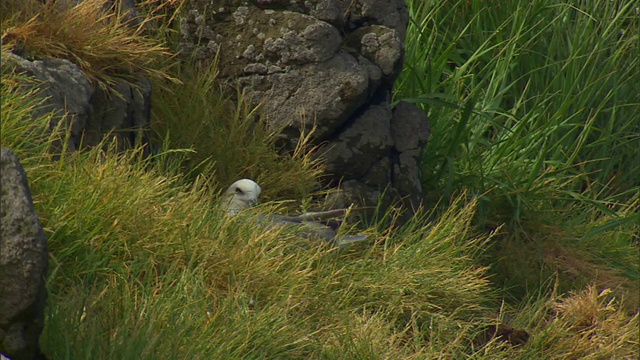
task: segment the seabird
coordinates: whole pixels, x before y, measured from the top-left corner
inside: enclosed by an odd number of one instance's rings
[[[259,218],[271,226],[282,226],[295,228],[298,236],[309,239],[319,239],[334,243],[342,248],[350,244],[363,241],[368,239],[368,235],[342,235],[338,236],[336,231],[331,227],[319,222],[328,219],[346,216],[347,209],[332,210],[317,212],[309,212],[295,216],[289,216],[276,214],[270,215],[264,215]],[[241,210],[254,206],[258,204],[258,199],[261,193],[261,188],[255,181],[248,179],[242,179],[233,183],[227,190],[224,195],[228,213],[231,215],[235,215]]]

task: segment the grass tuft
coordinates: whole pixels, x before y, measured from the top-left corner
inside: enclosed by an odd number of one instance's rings
[[[139,19],[139,23],[131,19],[128,13],[122,13],[118,0],[114,6],[109,0],[89,0],[73,5],[69,2],[44,2],[36,0],[14,1],[3,2],[2,33],[3,51],[11,51],[33,59],[39,59],[52,57],[68,59],[80,67],[84,74],[105,90],[111,88],[119,79],[130,80],[140,73],[150,78],[168,79],[168,60],[172,55],[168,48],[158,41],[145,34],[145,25],[154,20],[153,13],[148,17]]]
[[[315,150],[310,141],[310,134],[303,134],[292,155],[280,153],[278,147],[278,131],[271,130],[259,117],[257,109],[239,92],[229,88],[218,76],[217,64],[208,65],[188,65],[175,75],[184,82],[183,86],[156,90],[153,95],[152,128],[157,143],[163,143],[166,148],[190,149],[187,153],[177,154],[166,160],[175,162],[190,179],[202,174],[208,178],[214,189],[219,190],[242,178],[250,178],[258,182],[265,190],[261,198],[267,200],[305,198],[318,186],[317,178],[323,170],[313,155]]]
[[[230,218],[211,204],[214,197],[205,186],[183,185],[179,177],[169,178],[141,163],[136,153],[122,154],[95,149],[65,157],[55,170],[46,170],[33,184],[33,192],[44,226],[48,231],[53,270],[49,282],[51,300],[43,343],[48,352],[74,358],[99,356],[152,358],[162,354],[232,358],[249,356],[286,357],[315,357],[321,354],[371,354],[383,347],[369,348],[366,319],[372,316],[382,323],[377,336],[390,335],[396,346],[384,352],[390,354],[409,354],[408,343],[421,347],[425,341],[438,341],[444,348],[449,341],[458,341],[455,350],[463,352],[465,341],[457,340],[459,327],[470,327],[492,297],[483,269],[476,267],[468,249],[481,247],[486,240],[471,234],[469,224],[475,204],[454,204],[448,216],[432,226],[415,221],[407,227],[379,238],[374,246],[342,253],[324,245],[303,243],[285,229],[264,229],[252,211]],[[342,350],[327,349],[328,343]]]
[[[630,359],[636,357],[639,344],[637,335],[639,324],[638,314],[630,318],[625,312],[620,310],[618,301],[613,297],[610,289],[599,290],[594,286],[589,286],[585,290],[574,293],[567,297],[556,302],[552,306],[556,313],[549,327],[555,332],[555,336],[547,339],[546,345],[550,347],[549,351],[560,354],[569,359],[590,359],[613,358]]]
[[[640,172],[640,163],[634,160],[640,138],[640,123],[634,120],[640,111],[640,74],[638,60],[637,8],[630,2],[582,2],[518,1],[490,4],[477,1],[409,1],[412,20],[408,32],[406,66],[396,84],[395,98],[413,101],[430,115],[433,135],[425,151],[423,184],[429,195],[450,197],[462,187],[485,197],[478,211],[490,218],[502,214],[517,222],[537,208],[537,199],[554,198],[565,203],[599,201],[609,205],[630,198],[621,189],[639,189],[638,177],[631,175]]]

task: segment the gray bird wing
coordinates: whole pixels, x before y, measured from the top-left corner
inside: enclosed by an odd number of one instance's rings
[[[361,234],[357,234],[355,235],[344,235],[338,236],[335,238],[335,242],[337,246],[341,249],[345,248],[353,244],[365,241],[369,239],[368,235]]]
[[[321,221],[333,218],[343,218],[346,216],[348,209],[336,209],[332,210],[313,212],[307,212],[300,215],[294,216],[290,218],[302,221]]]
[[[317,222],[307,220],[316,217],[318,213],[307,213],[299,216],[288,216],[275,214],[259,216],[259,220],[270,226],[282,226],[289,227],[296,230],[296,235],[306,239],[318,239],[333,243],[341,248],[348,246],[355,243],[367,240],[369,237],[366,235],[342,235],[338,236],[335,230],[328,226]],[[335,217],[337,212],[332,211],[332,215],[327,217]],[[329,212],[322,212],[321,216],[325,216]]]

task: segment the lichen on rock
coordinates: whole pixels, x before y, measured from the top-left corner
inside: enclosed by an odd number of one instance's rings
[[[265,120],[275,130],[280,130],[289,144],[295,144],[298,136],[314,128],[314,142],[322,144],[321,153],[330,174],[327,181],[331,184],[351,184],[353,198],[360,197],[361,203],[370,204],[382,193],[391,194],[387,204],[399,199],[414,209],[420,203],[422,196],[419,174],[421,151],[428,137],[428,118],[405,110],[412,105],[404,104],[397,115],[391,110],[390,101],[393,83],[401,70],[404,52],[404,38],[408,21],[408,13],[404,0],[357,0],[351,1],[329,0],[268,0],[236,1],[220,6],[212,5],[211,0],[191,0],[186,14],[181,20],[180,46],[185,54],[194,54],[202,61],[212,61],[217,57],[222,77],[241,86],[248,97],[261,106]],[[403,130],[408,127],[423,129],[409,133]],[[409,142],[415,146],[406,147],[405,135],[411,138]]]

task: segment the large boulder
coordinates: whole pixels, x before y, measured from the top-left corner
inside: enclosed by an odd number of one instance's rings
[[[15,154],[8,149],[1,147],[0,160],[1,195],[0,202],[0,352],[6,354],[15,360],[44,358],[40,351],[38,342],[44,323],[44,312],[46,296],[45,281],[48,263],[46,237],[33,206],[26,175]]]
[[[14,68],[16,72],[23,74],[32,80],[23,83],[26,88],[36,87],[43,104],[34,111],[33,116],[37,117],[50,112],[56,112],[49,128],[54,129],[63,121],[63,129],[71,132],[66,145],[68,150],[74,151],[83,146],[94,146],[99,144],[107,134],[116,138],[121,149],[136,144],[148,144],[148,137],[146,131],[150,120],[151,84],[146,78],[140,77],[133,83],[122,81],[115,83],[109,91],[95,86],[77,65],[66,59],[56,59],[30,60],[11,53],[3,54],[3,63]]]
[[[408,103],[402,103],[393,111],[390,104],[392,86],[402,67],[404,52],[404,38],[408,21],[408,13],[404,0],[259,0],[226,2],[206,0],[190,0],[180,24],[180,46],[183,52],[205,62],[218,58],[221,75],[241,86],[248,97],[261,106],[268,124],[282,133],[285,146],[293,148],[302,134],[315,127],[314,141],[321,146],[320,156],[326,161],[329,185],[341,184],[344,201],[375,205],[383,193],[386,205],[400,199],[409,208],[416,208],[422,200],[419,169],[422,149],[429,137],[428,117]]]

